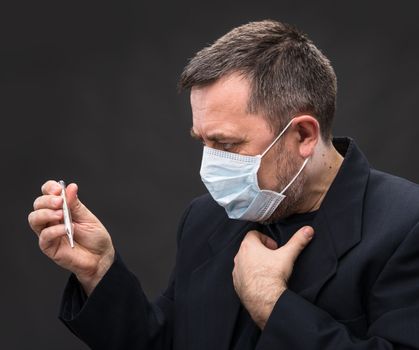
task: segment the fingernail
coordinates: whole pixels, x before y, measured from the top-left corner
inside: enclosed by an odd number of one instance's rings
[[[314,233],[314,231],[310,228],[306,227],[308,228],[304,228],[303,234],[308,238],[311,239],[313,237]]]

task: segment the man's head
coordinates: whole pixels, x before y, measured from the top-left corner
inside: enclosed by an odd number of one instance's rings
[[[322,140],[321,144],[329,145],[331,137],[331,126],[335,108],[336,90],[336,78],[330,63],[305,36],[290,26],[271,21],[263,21],[248,24],[235,29],[216,41],[213,45],[198,52],[185,68],[180,81],[181,88],[191,88],[191,101],[193,116],[192,135],[202,140],[206,146],[243,155],[256,155],[262,153],[292,118],[292,124],[281,139],[262,159],[257,175],[259,188],[280,192],[298,171],[306,158],[311,157],[313,163],[319,163],[313,156],[315,147]],[[287,197],[270,219],[276,219],[287,216],[297,211],[307,194],[302,190],[307,181],[308,168],[286,192]]]
[[[265,117],[274,131],[281,130],[293,116],[308,114],[318,119],[322,137],[325,142],[330,141],[332,124],[335,111],[337,86],[335,73],[329,61],[314,45],[307,37],[294,27],[275,21],[266,20],[259,22],[254,22],[235,28],[211,45],[198,52],[190,61],[182,73],[179,85],[183,89],[206,86],[232,73],[243,75],[250,82],[250,94],[248,102],[248,112],[253,113],[259,113]]]

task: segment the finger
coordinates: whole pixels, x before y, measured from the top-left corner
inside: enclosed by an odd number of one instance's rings
[[[70,207],[74,207],[78,199],[78,185],[74,183],[70,183],[66,188],[66,195],[67,201]]]
[[[252,231],[248,231],[244,238],[245,239],[257,238],[258,234],[257,236],[258,231],[254,230],[250,230]]]
[[[270,249],[274,250],[278,248],[278,245],[273,239],[266,235],[258,231],[254,230],[252,230],[247,233],[244,239],[245,240],[249,241],[249,240],[256,244],[260,244],[261,243],[266,247]]]
[[[61,209],[63,204],[63,201],[61,196],[51,195],[44,195],[35,199],[33,206],[34,210],[43,209],[47,208],[50,209]]]
[[[78,196],[78,188],[77,184],[73,183],[72,183],[67,186],[66,191],[67,202],[70,208],[72,216],[73,219],[77,221],[80,218],[85,218],[90,214],[89,210],[85,207],[79,199]]]
[[[50,180],[48,181],[42,185],[41,190],[44,195],[48,195],[50,194],[55,195],[59,195],[61,192],[61,187],[59,183],[53,180]]]
[[[309,243],[313,237],[314,231],[312,227],[308,226],[304,226],[295,233],[287,243],[283,246],[281,250],[287,252],[289,255],[289,259],[294,263],[300,254]]]
[[[270,237],[264,234],[260,233],[259,234],[259,238],[262,243],[268,248],[272,250],[274,250],[278,249],[278,245],[276,241],[275,241]]]
[[[56,222],[62,219],[63,215],[62,210],[43,209],[39,209],[30,213],[28,217],[28,221],[30,226],[35,233],[39,235],[42,230],[48,225]]]
[[[49,248],[57,243],[57,239],[62,239],[60,238],[66,236],[66,231],[65,226],[64,224],[60,224],[54,226],[48,227],[42,230],[39,236],[39,245],[42,251],[45,251],[49,249]]]

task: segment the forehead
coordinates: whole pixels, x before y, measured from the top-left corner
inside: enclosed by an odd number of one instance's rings
[[[213,83],[206,85],[193,87],[191,90],[191,104],[194,112],[198,112],[202,110],[211,111],[216,111],[222,109],[228,109],[234,112],[246,112],[250,93],[250,85],[247,79],[244,76],[234,73],[221,78]]]
[[[250,93],[250,84],[246,77],[237,73],[234,73],[222,78],[211,84],[192,88],[191,93],[191,103],[193,118],[193,130],[197,133],[204,135],[216,131],[213,129],[227,129],[233,132],[251,128],[262,129],[269,128],[265,118],[260,114],[254,113],[250,113],[248,109],[248,104]]]

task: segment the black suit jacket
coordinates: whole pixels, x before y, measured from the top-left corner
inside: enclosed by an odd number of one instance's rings
[[[371,169],[363,155],[354,143],[348,139],[335,139],[335,146],[346,157],[314,220],[315,237],[298,259],[287,290],[278,300],[264,330],[254,342],[243,341],[237,350],[254,348],[258,350],[291,349],[419,349],[419,186],[402,179]],[[206,195],[193,201],[182,218],[178,233],[178,250],[176,263],[167,290],[153,304],[147,300],[138,281],[127,269],[118,256],[110,269],[88,299],[84,300],[76,279],[72,276],[64,294],[60,317],[73,332],[94,349],[224,350],[230,348],[240,304],[232,283],[233,259],[245,234],[252,229],[263,229],[259,224],[227,219],[225,211]]]

